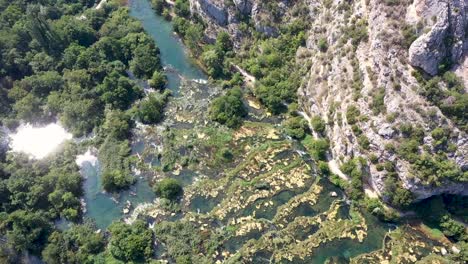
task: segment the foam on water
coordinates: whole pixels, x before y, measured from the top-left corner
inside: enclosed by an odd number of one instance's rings
[[[96,157],[91,150],[92,149],[88,149],[85,153],[77,156],[76,159],[76,163],[80,168],[87,162],[91,164],[92,166],[96,166],[98,161],[97,155]]]

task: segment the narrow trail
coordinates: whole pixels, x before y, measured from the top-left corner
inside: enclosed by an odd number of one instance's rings
[[[103,5],[107,3],[107,0],[101,0],[97,6],[94,8],[97,10],[101,9],[103,6]]]
[[[341,178],[345,180],[349,180],[348,176],[347,176],[340,170],[336,161],[337,160],[331,159],[328,163],[330,170],[332,173],[337,175]]]
[[[249,86],[254,87],[255,81],[256,83],[256,78],[243,69],[239,66],[235,64],[232,64],[232,65],[244,78],[245,83]]]

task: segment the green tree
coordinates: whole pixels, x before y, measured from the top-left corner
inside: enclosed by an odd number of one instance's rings
[[[295,116],[297,117],[291,117],[287,119],[284,123],[285,130],[286,134],[287,134],[293,138],[301,140],[305,137],[308,126],[307,121],[303,118],[299,116]]]
[[[162,94],[157,92],[151,94],[144,100],[140,102],[137,112],[137,116],[140,121],[145,124],[153,124],[157,123],[162,120],[163,116],[163,111],[167,101],[168,96],[171,93],[167,91]]]
[[[132,62],[131,60],[130,65],[130,70],[139,78],[143,78],[150,79],[155,70],[160,69],[159,49],[155,45],[154,43],[148,43],[150,44],[140,45],[134,50]]]
[[[7,230],[6,234],[7,240],[11,247],[18,251],[24,251],[29,250],[33,252],[40,252],[41,249],[46,242],[47,238],[51,231],[51,227],[46,217],[41,212],[30,212],[19,210],[9,214],[7,222]]]
[[[122,170],[116,169],[108,169],[103,172],[102,179],[102,185],[105,190],[110,192],[114,192],[119,190],[128,188],[129,186],[133,184],[136,180],[133,176]]]
[[[105,134],[111,137],[121,140],[125,139],[129,136],[130,132],[131,124],[130,116],[124,112],[119,110],[114,110],[106,109],[105,121],[102,127]]]
[[[163,90],[166,86],[168,81],[166,75],[164,74],[160,71],[155,71],[153,74],[151,79],[149,83],[152,88],[159,90]]]
[[[219,32],[216,39],[216,43],[215,45],[217,49],[223,52],[227,52],[232,50],[233,48],[233,44],[230,38],[230,36],[226,31],[223,31]]]
[[[214,78],[218,78],[222,76],[223,74],[223,68],[224,58],[222,52],[218,51],[215,49],[208,49],[208,50],[204,52],[201,56],[203,62],[206,67],[207,71],[210,76]]]
[[[112,107],[120,109],[127,109],[133,101],[143,96],[143,91],[135,85],[133,81],[128,78],[123,76],[116,71],[114,71],[104,78],[102,85],[98,86],[97,90],[101,95],[102,100],[106,103],[111,105]]]
[[[72,225],[71,228],[61,232],[55,231],[49,236],[47,245],[42,252],[42,256],[45,262],[49,264],[59,264],[63,263],[76,264],[89,264],[94,263],[93,256],[103,251],[104,249],[104,236],[100,233],[96,233],[93,225],[87,222],[80,225]]]
[[[182,195],[183,190],[181,184],[177,180],[170,178],[166,178],[156,183],[153,188],[155,192],[159,197],[171,200],[175,200],[181,195]]]
[[[235,128],[239,127],[242,123],[242,118],[247,115],[247,111],[244,104],[242,100],[242,91],[238,88],[233,88],[226,93],[226,95],[216,98],[212,103],[209,110],[209,114],[212,120],[228,126],[228,127]]]
[[[322,118],[319,116],[313,116],[311,119],[311,124],[314,131],[321,135],[325,135],[324,134],[326,128],[326,125]]]
[[[190,8],[189,4],[187,0],[176,0],[175,3],[174,7],[176,15],[183,17],[186,17],[190,15]]]
[[[461,223],[457,222],[454,220],[448,215],[444,215],[441,220],[440,225],[444,234],[448,236],[457,240],[464,240],[468,239],[468,235],[466,227]]]
[[[313,139],[313,137],[309,135],[308,134],[302,142],[304,146],[309,152],[312,157],[317,160],[326,160],[326,155],[329,149],[330,145],[328,140],[326,139]]]
[[[155,10],[157,14],[161,15],[163,13],[164,9],[166,6],[166,1],[164,0],[152,0],[152,6],[154,10]]]
[[[15,111],[17,116],[19,119],[31,122],[37,122],[42,116],[41,102],[39,98],[35,96],[31,93],[29,93],[29,94],[20,100],[16,102],[13,106],[13,110]]]
[[[109,252],[116,258],[125,261],[143,261],[152,257],[152,253],[153,235],[151,231],[147,229],[144,222],[140,220],[136,220],[131,226],[121,222],[115,222],[108,228],[111,235],[109,246]]]

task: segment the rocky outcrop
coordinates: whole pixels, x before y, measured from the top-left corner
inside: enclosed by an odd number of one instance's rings
[[[199,15],[205,20],[207,27],[205,32],[208,42],[214,41],[218,32],[222,30],[228,31],[233,38],[234,44],[238,48],[244,37],[253,32],[241,32],[240,27],[241,23],[251,20],[256,31],[261,33],[269,37],[276,37],[279,33],[279,25],[290,22],[292,8],[303,1],[290,1],[286,0],[280,1],[270,1],[273,2],[254,0],[235,0],[231,1],[217,0],[190,0],[191,12]],[[274,6],[275,14],[272,13],[271,6]]]
[[[458,64],[466,53],[468,48],[467,30],[468,26],[468,20],[467,16],[468,2],[464,0],[443,1],[441,0],[416,0],[414,4],[416,11],[416,15],[422,17],[426,14],[436,14],[437,20],[428,33],[422,35],[417,40],[413,42],[409,50],[409,58],[411,66],[419,67],[431,75],[436,75],[439,70],[439,65],[446,63],[451,63]]]
[[[448,181],[443,183],[440,187],[434,188],[433,186],[429,186],[422,184],[418,180],[417,178],[408,179],[403,177],[403,186],[412,192],[416,197],[415,201],[419,201],[430,197],[435,195],[446,194],[461,195],[468,196],[468,183],[456,183]]]
[[[425,142],[419,146],[419,153],[426,152],[430,155],[435,155],[431,131],[437,127],[444,127],[451,131],[448,141],[454,150],[447,154],[448,159],[465,172],[468,168],[468,142],[466,132],[462,131],[435,106],[420,94],[421,86],[412,74],[414,65],[431,74],[437,74],[439,67],[446,59],[459,64],[455,72],[467,82],[466,69],[466,52],[468,43],[466,39],[467,21],[467,0],[441,0],[387,1],[378,0],[352,1],[335,0],[329,1],[295,1],[281,0],[275,1],[241,0],[228,1],[214,0],[191,0],[194,12],[199,12],[208,25],[206,33],[214,39],[218,30],[227,30],[232,36],[235,46],[239,47],[245,38],[249,39],[252,33],[247,30],[240,30],[240,25],[247,15],[257,31],[271,37],[277,36],[281,24],[294,21],[296,12],[300,12],[310,25],[306,47],[296,52],[298,63],[311,69],[304,77],[302,87],[298,90],[299,103],[307,116],[320,116],[328,124],[326,134],[331,143],[330,157],[336,169],[352,157],[366,157],[369,165],[369,176],[365,182],[379,194],[383,195],[389,172],[381,168],[384,163],[392,163],[401,185],[414,193],[417,199],[423,199],[435,194],[446,193],[466,194],[466,183],[446,181],[436,186],[417,178],[413,166],[397,153],[402,141],[402,134],[399,130],[400,124],[406,123],[421,127],[425,134]],[[420,35],[408,50],[407,37],[404,32],[406,24],[415,28]],[[359,109],[360,115],[356,124],[347,119],[347,110],[350,106]],[[327,43],[327,51],[318,49],[319,40]],[[365,149],[361,146],[363,139],[369,142]],[[304,15],[304,7],[308,8]]]
[[[368,159],[369,173],[366,183],[382,196],[384,192],[388,171],[376,166],[388,162],[395,164],[395,170],[404,188],[410,190],[418,200],[442,193],[450,193],[467,195],[467,183],[445,181],[438,185],[431,185],[417,177],[412,165],[400,157],[397,153],[402,136],[398,128],[403,123],[422,126],[427,139],[418,149],[435,154],[431,132],[435,127],[445,127],[452,132],[449,141],[457,150],[447,155],[450,161],[455,162],[461,170],[466,170],[468,163],[468,150],[467,135],[446,118],[438,108],[434,106],[419,94],[420,85],[412,75],[412,65],[422,68],[432,74],[437,73],[439,63],[449,56],[455,61],[463,61],[466,56],[466,39],[462,39],[461,27],[466,19],[463,0],[449,1],[451,5],[449,12],[445,1],[431,0],[408,2],[402,1],[396,5],[387,5],[383,0],[349,2],[335,1],[328,7],[313,1],[310,5],[312,16],[310,36],[307,42],[307,49],[310,54],[310,71],[304,78],[303,86],[299,89],[299,100],[306,113],[310,116],[321,116],[329,125],[326,133],[331,143],[331,157],[339,166],[352,157],[364,157]],[[403,26],[405,23],[415,26],[421,20],[426,21],[429,31],[412,44],[410,51],[404,46]],[[347,119],[347,109],[352,106],[358,108],[361,116],[355,126]],[[383,105],[378,112],[373,104],[377,93],[383,90]],[[319,39],[327,39],[328,49],[325,53],[319,50],[317,44]],[[371,144],[365,150],[359,143],[360,138],[367,138]],[[447,47],[446,37],[452,37],[457,40]],[[446,14],[440,14],[437,8],[446,6]],[[367,38],[355,39],[365,30]],[[431,24],[432,15],[437,15],[438,19]],[[456,5],[463,7],[454,15]],[[370,162],[369,156],[373,156],[374,163]],[[400,20],[407,17],[407,21]]]
[[[226,26],[228,22],[228,13],[223,1],[209,0],[191,0],[190,3],[192,12],[200,14],[203,18],[209,18],[217,24],[221,26]]]
[[[241,14],[246,15],[250,15],[252,11],[252,6],[253,6],[251,1],[249,0],[234,0],[234,3]]]

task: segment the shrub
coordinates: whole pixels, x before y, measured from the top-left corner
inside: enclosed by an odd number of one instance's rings
[[[418,37],[417,32],[415,27],[411,25],[406,24],[402,26],[401,33],[404,39],[404,41],[403,43],[405,48],[409,48],[411,45],[417,38]]]
[[[348,107],[346,112],[346,116],[348,123],[348,124],[352,125],[358,122],[360,115],[360,110],[354,105],[352,105]]]
[[[377,164],[379,159],[379,158],[376,154],[372,153],[368,156],[370,161],[372,164]]]
[[[163,12],[166,6],[166,1],[164,0],[152,0],[152,6],[154,10],[155,10],[157,14],[161,15]]]
[[[323,174],[322,175],[326,176],[330,175],[330,169],[327,162],[323,161],[319,161],[318,163],[318,167],[319,171]]]
[[[369,150],[370,146],[370,142],[367,136],[363,134],[358,137],[358,144],[365,150]]]
[[[242,123],[242,118],[247,115],[247,111],[244,104],[242,100],[242,91],[238,88],[233,88],[226,93],[226,95],[216,98],[212,103],[210,107],[209,112],[210,118],[214,121],[227,125],[228,127],[235,128],[239,127]]]
[[[318,41],[318,49],[322,52],[326,52],[328,49],[328,43],[326,39],[324,38],[320,38]]]
[[[326,160],[326,156],[327,152],[329,149],[330,145],[328,140],[326,139],[314,139],[309,135],[308,134],[302,142],[305,147],[309,152],[312,157],[317,160]]]
[[[163,90],[166,86],[168,81],[166,75],[159,71],[155,71],[153,74],[151,79],[149,83],[152,88],[159,90]]]
[[[314,131],[322,135],[324,135],[325,129],[326,129],[326,125],[322,118],[319,116],[313,116],[311,120],[311,124]]]
[[[153,241],[153,235],[151,231],[146,228],[146,224],[142,220],[138,220],[131,225],[120,222],[115,222],[108,228],[111,235],[109,243],[109,251],[115,258],[129,262],[141,262],[145,259],[150,259],[153,253],[152,247]]]
[[[153,124],[157,123],[162,120],[163,116],[163,111],[170,93],[168,90],[163,93],[152,93],[144,100],[140,102],[137,112],[137,116],[140,121],[145,124]]]
[[[468,239],[468,235],[465,226],[461,223],[457,222],[450,217],[449,215],[446,215],[442,217],[440,225],[442,229],[443,233],[449,237],[453,238],[456,240],[464,240]]]
[[[103,173],[102,178],[102,182],[103,188],[107,191],[113,192],[116,191],[127,188],[134,183],[135,183],[136,179],[131,175],[128,174],[121,170],[115,169],[113,170],[105,170]]]
[[[346,190],[349,196],[353,200],[360,200],[363,196],[363,160],[359,158],[354,158],[341,165],[340,169],[343,173],[349,176],[351,180],[350,184]]]
[[[159,197],[171,200],[172,201],[177,199],[183,193],[183,189],[179,181],[176,180],[171,178],[165,178],[159,182],[154,185],[154,191]]]
[[[292,117],[287,119],[284,123],[285,130],[286,134],[292,137],[293,138],[301,140],[305,137],[308,126],[306,120],[300,116],[295,116],[297,117]]]
[[[385,92],[385,88],[379,88],[373,95],[373,100],[371,106],[371,108],[374,114],[376,115],[380,113],[385,113],[386,111],[385,102],[384,104]]]

